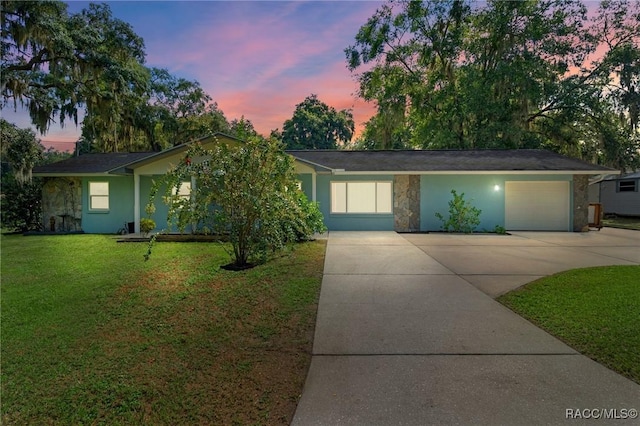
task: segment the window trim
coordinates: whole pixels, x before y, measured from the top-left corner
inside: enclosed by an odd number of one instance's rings
[[[392,180],[356,180],[352,181],[330,181],[330,214],[334,215],[393,215],[393,199],[394,189]],[[364,212],[359,211],[355,212],[348,210],[349,204],[349,184],[362,184],[364,183],[371,183],[375,184],[373,192],[375,197],[374,203],[376,211]],[[378,211],[379,204],[378,199],[379,193],[378,184],[388,184],[390,188],[390,197],[388,201],[389,207],[389,211]],[[345,184],[344,191],[344,198],[343,202],[345,211],[334,211],[334,184]]]
[[[88,181],[87,191],[88,195],[88,208],[89,212],[105,213],[110,211],[110,181]],[[92,184],[106,184],[106,194],[92,194]],[[93,207],[93,202],[94,198],[106,199],[107,208]]]

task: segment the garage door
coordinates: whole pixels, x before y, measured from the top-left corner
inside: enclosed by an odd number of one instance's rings
[[[570,186],[568,181],[506,181],[505,186],[505,228],[509,230],[536,230],[569,231],[569,211],[570,198],[569,194]]]

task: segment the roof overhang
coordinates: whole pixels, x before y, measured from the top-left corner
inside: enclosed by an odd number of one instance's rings
[[[215,134],[199,138],[150,155],[149,156],[121,166],[108,172],[112,173],[116,173],[119,171],[132,171],[136,168],[164,159],[185,151],[192,145],[196,143],[203,143],[224,141],[232,144],[243,143],[240,139],[234,137],[223,133],[215,133]]]
[[[115,175],[113,173],[107,172],[77,173],[35,173],[34,171],[33,176],[36,177],[111,177]]]
[[[556,175],[560,174],[569,175],[593,175],[602,174],[601,170],[596,171],[594,170],[579,171],[573,170],[487,170],[479,171],[463,170],[449,171],[445,170],[441,171],[358,171],[349,171],[341,169],[333,169],[328,173],[335,175],[423,175],[494,175],[498,174],[503,175],[519,175],[523,174],[534,175]],[[617,174],[613,172],[608,174]]]

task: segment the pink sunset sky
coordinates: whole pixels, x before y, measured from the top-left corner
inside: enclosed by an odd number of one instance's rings
[[[346,67],[344,49],[354,43],[357,31],[383,2],[369,1],[319,1],[297,2],[262,1],[114,1],[109,4],[114,16],[130,24],[136,33],[144,39],[147,53],[146,65],[166,69],[176,76],[198,81],[230,120],[243,116],[251,121],[258,132],[267,136],[272,129],[282,129],[283,122],[292,116],[295,106],[311,94],[317,94],[320,100],[337,109],[351,109],[358,129],[375,113],[375,106],[356,97],[357,83]],[[80,134],[80,128],[66,120],[63,129],[56,121],[46,135],[38,135],[44,144],[60,150],[71,150]],[[21,127],[31,127],[27,113],[19,111],[15,113],[8,108],[2,111],[3,117]],[[76,13],[88,6],[88,2],[68,2],[70,13]]]

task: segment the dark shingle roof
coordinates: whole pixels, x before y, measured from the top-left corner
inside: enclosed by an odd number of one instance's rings
[[[61,174],[95,174],[106,173],[147,157],[157,154],[152,152],[142,152],[140,153],[95,153],[72,157],[55,163],[35,167],[33,171],[34,175]]]
[[[352,151],[330,150],[291,150],[287,152],[296,158],[315,167],[317,171],[328,170],[343,170],[347,172],[472,172],[493,171],[497,172],[528,171],[568,171],[602,173],[612,171],[612,169],[554,153],[546,150],[523,149],[521,150],[408,150],[386,151]]]
[[[162,159],[181,151],[186,150],[191,143],[221,140],[229,142],[241,142],[241,139],[218,132],[170,148],[159,152],[119,153],[104,153],[86,154],[58,162],[34,168],[33,172],[36,176],[99,174],[105,173],[122,174],[129,174],[125,169],[143,165],[155,161]]]

